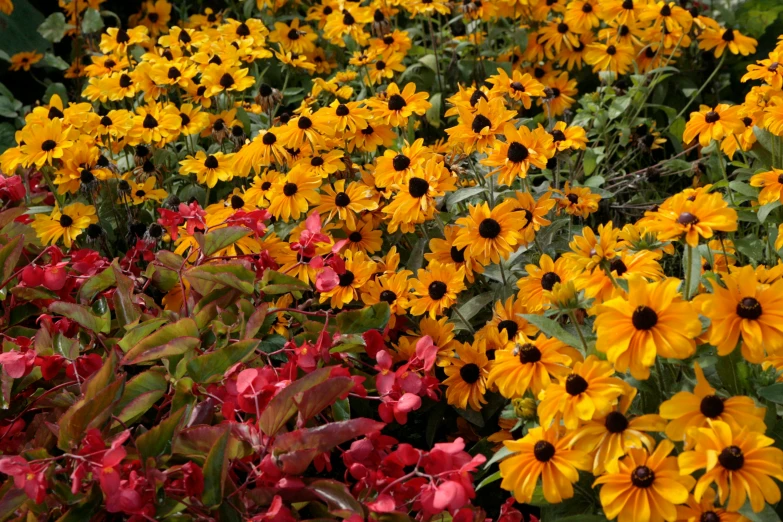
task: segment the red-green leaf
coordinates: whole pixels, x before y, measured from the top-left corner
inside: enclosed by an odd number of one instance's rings
[[[330,405],[341,396],[354,387],[354,381],[348,377],[334,377],[304,392],[301,398],[298,402],[298,407],[300,423],[308,420]]]
[[[166,325],[139,342],[124,355],[123,364],[135,364],[151,361],[182,354],[200,344],[199,333],[195,322],[188,317],[174,323]]]
[[[233,244],[237,241],[251,234],[253,232],[245,227],[237,226],[230,226],[214,230],[207,233],[204,238],[204,254],[209,256]]]
[[[97,333],[109,333],[110,329],[110,322],[107,317],[108,314],[101,316],[96,316],[91,309],[85,306],[74,303],[69,303],[62,301],[58,301],[48,305],[49,311],[71,319],[87,329]]]
[[[228,445],[230,436],[230,428],[227,426],[210,451],[205,462],[203,471],[204,475],[204,491],[202,497],[203,504],[208,507],[213,507],[222,503],[226,481],[228,474],[229,455],[228,454]]]
[[[296,414],[299,400],[301,400],[301,396],[297,397],[301,393],[323,382],[328,378],[331,371],[329,368],[319,368],[304,377],[293,382],[274,397],[259,418],[259,427],[267,436],[274,436],[285,424],[288,420]]]

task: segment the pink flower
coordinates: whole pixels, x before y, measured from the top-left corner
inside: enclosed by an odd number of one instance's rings
[[[47,483],[44,473],[45,471],[45,466],[40,466],[33,467],[23,458],[19,456],[0,457],[0,472],[13,477],[15,486],[20,489],[24,490],[28,497],[32,499],[38,504],[42,503],[46,495]]]
[[[422,506],[426,514],[433,515],[440,513],[445,510],[452,514],[454,514],[468,502],[469,498],[467,493],[463,485],[455,481],[447,480],[438,485],[430,484],[423,490],[421,500]]]
[[[36,355],[34,351],[30,350],[24,352],[14,350],[0,354],[0,364],[5,372],[11,377],[17,379],[29,374],[34,367]]]

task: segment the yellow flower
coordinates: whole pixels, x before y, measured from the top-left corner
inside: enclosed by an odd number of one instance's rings
[[[570,373],[560,382],[551,384],[541,392],[538,413],[541,426],[550,426],[556,416],[562,416],[565,429],[573,430],[578,426],[580,421],[587,421],[607,415],[625,389],[624,381],[614,376],[611,363],[599,360],[596,356],[591,355],[583,362],[577,362]]]
[[[488,101],[482,98],[477,103],[474,111],[459,107],[459,125],[446,129],[449,136],[449,142],[455,145],[461,145],[466,153],[474,151],[484,152],[493,146],[505,127],[506,122],[510,121],[517,113],[506,109],[504,99],[499,97]]]
[[[605,44],[597,43],[588,46],[584,58],[586,63],[593,66],[593,72],[604,71],[610,71],[620,75],[626,74],[632,67],[635,55],[635,51],[631,45],[618,43]]]
[[[705,17],[704,22],[708,25],[698,36],[699,44],[699,48],[707,51],[712,50],[717,58],[721,57],[727,48],[734,55],[740,54],[743,56],[747,56],[756,52],[757,40],[743,35],[738,31],[730,28],[726,29],[719,26],[717,22],[711,19]]]
[[[716,390],[710,386],[698,362],[694,362],[694,367],[697,383],[693,392],[681,391],[660,405],[660,415],[665,419],[670,420],[665,430],[667,437],[674,441],[683,441],[691,428],[706,427],[709,420],[725,422],[738,432],[743,427],[762,433],[766,430],[764,419],[766,408],[757,408],[752,398],[741,396],[724,398],[716,395]]]
[[[772,167],[772,171],[763,172],[753,175],[750,180],[750,185],[756,187],[762,187],[758,197],[759,204],[764,205],[769,203],[778,201],[783,202],[783,170]]]
[[[596,349],[607,355],[607,359],[615,365],[616,372],[625,373],[629,368],[634,378],[642,380],[649,378],[650,368],[655,362],[656,356],[669,358],[684,359],[692,355],[696,347],[694,338],[700,334],[702,327],[697,313],[690,302],[684,301],[676,289],[681,281],[672,277],[658,282],[648,283],[638,275],[629,279],[628,297],[617,297],[599,305],[595,325],[597,336]]]
[[[519,289],[518,298],[526,301],[531,309],[535,309],[549,306],[549,300],[544,291],[551,291],[555,284],[572,279],[571,272],[567,269],[567,262],[565,258],[561,256],[555,262],[548,254],[543,254],[539,259],[539,265],[529,264],[524,267],[528,275],[519,279],[516,284]]]
[[[728,232],[737,230],[737,213],[723,199],[721,193],[705,193],[696,195],[683,192],[675,195],[667,200],[654,212],[646,212],[646,224],[651,232],[656,232],[660,241],[674,240],[684,235],[686,243],[692,247],[697,247],[700,237],[710,239],[715,231]]]
[[[449,404],[465,410],[468,406],[476,411],[481,411],[481,405],[488,403],[484,398],[487,388],[487,380],[489,363],[483,343],[478,343],[474,346],[468,343],[456,347],[456,357],[449,357],[443,370],[447,376],[443,383],[447,388],[445,393],[448,405]]]
[[[465,275],[464,268],[455,269],[452,265],[444,265],[432,260],[426,269],[419,269],[417,278],[411,281],[412,294],[410,311],[415,317],[427,313],[433,319],[442,314],[444,310],[452,306],[457,301],[457,295],[466,288],[464,282]]]
[[[481,163],[494,168],[489,174],[498,173],[498,181],[503,184],[510,185],[519,177],[526,178],[531,165],[545,170],[548,161],[556,152],[551,135],[540,126],[532,131],[523,125],[518,130],[513,123],[506,123],[503,129],[506,142],[496,141],[491,153],[486,159],[482,159]]]
[[[744,356],[754,362],[761,362],[766,351],[775,354],[783,348],[783,280],[779,280],[771,285],[760,284],[752,266],[747,265],[742,268],[722,275],[725,288],[717,283],[713,284],[713,293],[699,295],[695,301],[701,306],[701,313],[710,319],[709,342],[718,349],[718,354],[722,356],[732,353],[741,337]]]
[[[330,301],[330,305],[334,308],[340,308],[358,299],[359,295],[358,291],[366,284],[375,271],[376,265],[362,252],[355,252],[347,251],[343,254],[345,263],[345,271],[338,274],[339,282],[333,289],[327,292],[321,292],[320,297],[320,302]]]
[[[287,222],[292,218],[297,221],[302,214],[306,214],[310,206],[320,204],[321,197],[317,190],[321,185],[321,177],[303,168],[295,168],[288,172],[285,177],[279,179],[271,186],[269,198],[269,211],[277,218]]]
[[[457,219],[456,224],[462,226],[454,243],[457,248],[468,248],[468,255],[484,265],[491,262],[497,264],[501,259],[508,259],[511,253],[517,250],[521,237],[520,229],[525,223],[524,213],[514,212],[517,203],[513,200],[506,200],[490,210],[488,203],[469,206],[469,216]]]
[[[64,128],[62,120],[57,117],[45,123],[28,125],[22,130],[22,143],[21,150],[25,157],[25,165],[41,168],[45,165],[52,165],[55,160],[63,158],[64,151],[73,146],[73,142],[69,137],[71,128]]]
[[[362,212],[374,210],[378,207],[378,203],[372,199],[372,190],[360,183],[350,183],[346,185],[346,180],[338,180],[332,185],[326,184],[322,187],[321,204],[315,209],[322,214],[328,214],[326,220],[330,221],[335,216],[344,221],[350,227],[356,227],[356,216]]]
[[[32,51],[33,52],[19,52],[10,57],[10,65],[9,69],[12,71],[18,71],[22,70],[30,72],[31,66],[39,62],[44,58],[43,54]]]
[[[513,71],[510,77],[503,68],[497,68],[498,74],[488,78],[487,82],[494,85],[490,92],[491,97],[506,95],[515,100],[520,101],[525,109],[530,109],[533,97],[539,97],[544,96],[544,85],[537,81],[529,73],[523,73],[518,70]]]
[[[203,184],[210,188],[214,187],[218,181],[228,181],[233,179],[234,171],[234,154],[225,154],[218,152],[208,155],[202,151],[198,151],[195,157],[189,156],[180,162],[181,167],[180,172],[182,175],[195,174],[199,183]]]
[[[620,460],[610,462],[607,466],[607,473],[595,480],[594,485],[601,485],[600,498],[606,517],[610,519],[617,518],[618,522],[656,522],[664,520],[672,522],[678,519],[676,505],[687,501],[693,481],[692,477],[680,477],[677,458],[669,455],[674,448],[674,443],[664,439],[651,454],[645,449],[630,449],[627,456]]]
[[[703,104],[698,112],[692,112],[683,134],[683,142],[688,144],[698,136],[702,147],[708,146],[713,139],[719,140],[732,134],[740,134],[745,130],[745,126],[739,114],[741,106],[730,106],[726,104],[719,104],[713,109]]]
[[[51,245],[56,243],[62,238],[65,247],[70,249],[75,239],[90,225],[98,222],[95,207],[76,202],[63,208],[62,212],[56,205],[51,215],[36,214],[34,220],[31,225],[36,232],[37,236],[44,245]]]
[[[690,474],[700,469],[705,469],[705,473],[699,478],[694,491],[694,498],[698,502],[713,482],[716,484],[721,505],[728,500],[725,508],[729,511],[738,511],[748,499],[753,511],[758,513],[764,508],[765,502],[776,504],[781,498],[779,487],[770,477],[783,481],[783,451],[772,446],[775,440],[745,428],[736,432],[725,422],[709,420],[709,427],[689,429],[689,435],[695,439],[696,444],[693,451],[686,451],[677,456],[681,475]]]
[[[574,496],[573,484],[579,480],[578,470],[590,470],[590,458],[587,453],[571,449],[569,437],[560,436],[561,428],[556,425],[547,429],[540,427],[532,428],[525,437],[519,440],[504,440],[504,447],[514,453],[500,463],[501,487],[506,490],[512,491],[517,502],[523,503],[531,501],[540,477],[544,496],[548,503],[559,503]]]
[[[425,92],[415,93],[416,88],[414,82],[409,82],[401,91],[396,83],[392,82],[387,88],[383,98],[375,97],[369,100],[368,105],[372,112],[374,119],[372,123],[382,123],[394,127],[407,126],[408,118],[413,115],[423,116],[432,105],[427,100],[429,94]]]

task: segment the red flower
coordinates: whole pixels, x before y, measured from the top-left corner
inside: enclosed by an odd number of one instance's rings
[[[34,367],[36,355],[34,351],[30,350],[24,352],[14,350],[0,354],[0,363],[7,375],[15,379],[20,378],[30,373]]]
[[[1,472],[13,477],[15,486],[20,489],[23,489],[29,498],[33,499],[38,504],[42,503],[46,495],[47,486],[47,482],[44,474],[46,465],[32,465],[20,456],[0,457],[0,472]]]

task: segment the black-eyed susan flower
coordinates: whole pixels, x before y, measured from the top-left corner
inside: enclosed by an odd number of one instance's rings
[[[484,398],[487,388],[487,379],[490,363],[485,349],[481,343],[464,343],[457,346],[454,356],[448,358],[445,362],[444,371],[447,377],[442,383],[447,387],[445,392],[447,403],[463,409],[471,408],[476,411],[481,411],[482,404],[488,403]]]
[[[154,201],[160,203],[169,195],[163,188],[155,188],[156,178],[151,176],[142,183],[138,183],[132,180],[129,181],[130,187],[128,202],[134,205],[140,205],[145,203],[148,201]]]
[[[650,2],[639,16],[639,20],[643,22],[650,23],[657,28],[663,27],[670,32],[680,30],[689,31],[693,21],[691,14],[674,2],[659,1],[658,3]]]
[[[375,178],[375,184],[380,187],[388,187],[395,184],[399,185],[410,179],[431,155],[431,149],[424,145],[424,140],[420,138],[409,144],[405,141],[403,146],[399,152],[392,150],[386,150],[382,156],[377,157],[375,170],[374,174]]]
[[[684,192],[675,195],[660,205],[657,211],[645,213],[649,220],[645,221],[649,230],[657,233],[659,240],[664,241],[676,239],[684,236],[686,243],[692,247],[697,246],[701,237],[710,239],[716,231],[723,232],[729,232],[737,230],[737,214],[735,210],[730,208],[720,193],[708,193],[697,195],[689,194]]]
[[[748,500],[754,512],[761,512],[766,502],[774,504],[780,501],[781,496],[779,487],[770,477],[783,481],[783,451],[772,446],[775,440],[745,428],[738,431],[732,430],[729,424],[721,421],[709,421],[708,427],[690,429],[688,435],[696,441],[693,451],[686,451],[678,455],[678,462],[681,474],[686,475],[701,469],[705,470],[704,474],[699,478],[694,491],[694,498],[698,503],[711,484],[716,484],[721,505],[729,500],[725,507],[728,511],[738,511]]]
[[[338,180],[332,185],[326,185],[322,186],[321,204],[315,209],[322,214],[327,214],[327,222],[336,216],[350,227],[355,227],[357,218],[363,211],[370,211],[377,208],[378,204],[373,198],[372,190],[360,183],[348,183],[344,180]]]
[[[555,54],[559,53],[563,46],[573,48],[579,45],[577,33],[568,24],[564,22],[562,18],[555,18],[545,25],[539,31],[540,36],[539,40],[546,48]]]
[[[523,343],[536,334],[538,329],[522,316],[535,310],[529,307],[526,302],[510,297],[504,301],[500,300],[495,302],[493,309],[492,318],[480,331],[476,333],[475,338],[480,338],[486,341],[487,350],[494,350],[504,348],[511,348],[519,343]]]
[[[397,84],[393,82],[385,90],[383,98],[375,97],[368,101],[368,105],[374,117],[372,123],[382,123],[394,127],[403,127],[407,124],[409,116],[416,115],[423,116],[432,105],[426,99],[430,96],[425,92],[416,92],[416,87],[414,83],[409,81],[401,91]]]
[[[626,74],[632,67],[634,61],[635,53],[634,49],[631,45],[618,43],[611,43],[607,44],[595,43],[588,46],[584,57],[586,63],[593,66],[593,72],[608,71],[621,75]]]
[[[570,373],[559,382],[551,384],[541,392],[538,414],[542,426],[549,426],[556,417],[562,417],[563,423],[566,429],[572,430],[579,426],[580,421],[589,421],[597,416],[601,417],[607,415],[616,403],[618,398],[624,391],[624,381],[614,376],[614,371],[611,363],[599,359],[591,354],[584,362],[576,362]]]
[[[563,189],[559,192],[561,196],[557,201],[558,208],[563,210],[568,214],[585,218],[590,214],[597,211],[601,196],[592,192],[589,187],[583,187],[571,186],[570,182],[566,182]]]
[[[522,244],[526,245],[533,242],[537,233],[539,232],[541,228],[550,225],[551,221],[546,217],[550,210],[555,206],[556,202],[552,197],[552,193],[548,191],[541,195],[536,201],[529,192],[516,191],[515,196],[518,210],[524,213],[526,222],[522,229],[523,237]]]
[[[518,128],[512,123],[506,123],[502,130],[506,141],[496,141],[489,156],[480,163],[494,168],[489,174],[498,173],[498,181],[509,186],[518,178],[526,178],[531,165],[542,169],[546,168],[547,162],[555,153],[552,136],[539,126],[532,131],[524,125]]]
[[[504,441],[504,447],[513,453],[500,463],[501,487],[512,492],[518,503],[530,502],[541,478],[544,497],[549,503],[559,503],[574,496],[573,484],[579,480],[578,470],[590,470],[590,459],[589,454],[570,448],[570,437],[563,436],[561,427],[556,425],[547,429],[540,427],[532,428],[525,437],[519,440]]]
[[[712,140],[719,140],[731,134],[739,134],[743,132],[745,127],[740,115],[741,106],[730,106],[726,104],[718,104],[714,109],[702,104],[698,112],[692,112],[683,134],[683,142],[689,143],[698,136],[700,145],[704,147],[709,145]]]
[[[568,126],[564,121],[558,121],[550,132],[552,136],[554,144],[558,152],[566,150],[585,150],[588,141],[585,130],[580,126],[574,125]]]
[[[440,197],[456,189],[454,175],[436,158],[431,158],[422,168],[418,168],[412,177],[396,186],[395,194],[392,202],[383,208],[383,212],[390,218],[389,229],[394,232],[401,224],[413,224],[422,223],[427,219],[431,218],[435,210],[435,198]]]
[[[433,320],[456,302],[458,294],[466,288],[464,283],[465,275],[464,267],[456,268],[452,265],[442,264],[432,260],[425,269],[419,269],[417,277],[411,280],[411,287],[412,291],[410,313],[416,316],[428,314]]]
[[[180,172],[182,175],[195,174],[199,183],[204,184],[211,189],[216,185],[218,181],[228,181],[233,179],[235,154],[224,154],[221,152],[216,152],[208,155],[202,151],[198,151],[195,156],[189,156],[180,162],[181,167]]]
[[[338,135],[343,132],[347,131],[351,133],[355,132],[359,129],[365,128],[370,118],[370,111],[358,102],[352,102],[342,103],[338,100],[334,100],[328,107],[323,107],[316,112],[313,117],[314,121],[318,124],[322,124],[332,129],[332,135]]]
[[[677,512],[678,520],[688,520],[714,522],[750,522],[750,519],[736,512],[731,512],[722,508],[720,504],[716,505],[717,500],[717,494],[711,487],[706,489],[699,502],[691,495],[685,505],[677,506]]]
[[[612,221],[604,225],[599,225],[597,229],[598,234],[589,227],[584,227],[581,235],[575,235],[569,245],[572,251],[564,253],[563,257],[567,259],[569,268],[580,271],[585,270],[592,270],[603,262],[610,262],[618,255],[618,241],[620,231],[614,227]]]
[[[507,259],[518,247],[521,238],[520,229],[524,224],[524,214],[515,212],[516,204],[514,200],[506,200],[492,209],[485,203],[469,207],[469,216],[457,220],[456,224],[462,226],[454,244],[457,248],[468,248],[468,255],[482,264],[499,263],[501,259]]]
[[[487,79],[487,82],[494,85],[490,92],[490,96],[502,95],[507,96],[516,101],[521,102],[524,109],[530,109],[533,98],[544,96],[544,85],[535,79],[528,73],[523,73],[518,70],[514,70],[510,76],[503,68],[498,68],[498,74],[494,75]]]
[[[773,202],[779,201],[783,202],[783,170],[772,167],[772,170],[756,174],[751,177],[750,182],[751,186],[758,187],[762,187],[758,197],[759,204],[764,205]]]
[[[383,231],[373,228],[373,218],[368,214],[351,225],[347,224],[343,229],[347,239],[346,248],[355,251],[362,251],[367,254],[371,254],[381,250],[383,243]]]
[[[572,273],[567,268],[567,260],[560,256],[555,262],[548,254],[542,254],[537,264],[529,264],[524,267],[528,275],[521,278],[516,282],[519,289],[518,298],[525,301],[532,310],[549,306],[549,301],[544,292],[552,290],[555,284],[572,279]]]
[[[652,453],[655,446],[655,439],[648,432],[662,432],[666,426],[666,422],[660,415],[654,414],[635,416],[629,413],[629,409],[637,393],[636,389],[626,384],[626,390],[615,407],[605,417],[597,418],[582,425],[573,435],[572,444],[575,449],[588,452],[593,456],[592,473],[597,476],[606,471],[607,465],[627,454],[632,449],[646,449]]]
[[[392,316],[402,316],[406,314],[409,307],[410,284],[409,279],[412,272],[405,270],[396,273],[384,274],[373,280],[368,281],[362,289],[361,297],[363,302],[368,305],[373,305],[382,302],[389,303]]]
[[[593,486],[601,485],[600,498],[604,512],[609,519],[616,519],[620,522],[657,522],[665,520],[671,522],[677,520],[677,505],[687,501],[694,480],[688,476],[680,476],[677,457],[669,456],[674,449],[674,443],[663,439],[651,453],[646,448],[632,448],[624,458],[607,464],[607,473],[597,478]]]
[[[444,239],[436,238],[432,238],[429,243],[430,248],[430,252],[425,254],[425,258],[429,261],[436,261],[443,264],[454,264],[457,268],[464,267],[467,280],[471,283],[475,281],[475,273],[483,273],[483,266],[474,259],[470,257],[466,247],[460,248],[454,245],[461,227],[454,225],[449,225],[444,228]]]
[[[22,132],[21,151],[24,157],[24,165],[29,166],[35,166],[40,168],[46,165],[52,165],[54,161],[62,158],[65,150],[73,146],[74,142],[71,138],[71,129],[64,126],[61,119],[55,118],[46,123],[34,124],[25,127]]]
[[[707,24],[704,29],[698,36],[699,44],[699,48],[708,51],[713,51],[716,57],[720,58],[726,50],[736,55],[740,53],[743,57],[755,53],[757,44],[756,40],[741,34],[738,30],[720,27],[716,21],[707,18],[703,21]]]
[[[318,34],[312,31],[310,27],[306,25],[300,25],[300,19],[294,18],[289,24],[282,22],[275,22],[274,29],[269,35],[269,41],[273,43],[280,43],[285,50],[300,54],[308,53],[315,49],[315,42],[318,38]]]
[[[515,116],[515,112],[506,109],[504,98],[498,97],[488,101],[482,98],[478,102],[475,107],[475,112],[459,107],[459,124],[446,130],[449,135],[449,142],[457,146],[461,146],[467,154],[473,151],[484,152],[494,145],[498,136],[502,133],[506,123]]]
[[[644,0],[607,0],[599,3],[597,7],[597,15],[604,21],[608,23],[614,23],[623,25],[632,24],[637,21],[647,4]]]
[[[709,343],[717,348],[720,355],[727,355],[735,349],[739,340],[743,343],[743,354],[752,362],[762,362],[765,351],[774,352],[779,351],[783,345],[783,281],[779,280],[771,285],[760,284],[752,265],[747,265],[742,268],[723,275],[724,287],[718,284],[713,284],[713,293],[697,296],[697,302],[701,307],[701,313],[710,319],[711,323],[709,334]]]
[[[33,65],[39,62],[44,58],[43,54],[33,51],[31,52],[20,52],[11,56],[9,69],[12,71],[29,71]]]
[[[90,225],[98,222],[95,206],[75,202],[61,209],[56,205],[51,215],[36,214],[31,225],[42,244],[47,245],[53,245],[61,239],[66,248],[70,249],[75,239]]]
[[[664,277],[662,267],[658,261],[660,255],[651,251],[630,252],[622,251],[601,269],[595,269],[590,272],[586,271],[574,278],[577,286],[585,291],[585,297],[594,299],[594,304],[599,304],[609,299],[625,294],[624,290],[618,285],[617,280],[628,280],[633,277],[641,277],[650,281],[655,281]]]
[[[747,73],[741,79],[742,83],[751,80],[761,80],[768,84],[774,88],[779,89],[783,86],[783,68],[781,64],[783,61],[783,52],[772,51],[766,59],[759,60],[754,64],[747,65]]]
[[[235,164],[238,175],[247,176],[252,168],[257,173],[264,167],[269,167],[275,163],[283,165],[288,159],[290,154],[285,150],[284,144],[278,137],[278,133],[282,133],[282,129],[272,128],[273,129],[263,130],[249,143],[242,147],[236,155],[236,162]]]
[[[375,263],[371,260],[362,252],[355,252],[347,251],[343,253],[344,261],[344,271],[337,274],[339,280],[337,285],[329,291],[319,293],[321,303],[328,301],[333,308],[341,308],[350,303],[359,299],[359,292],[372,276],[375,271],[376,267]]]
[[[607,355],[607,359],[615,365],[616,371],[623,373],[629,370],[635,379],[647,379],[657,356],[680,359],[685,359],[695,352],[695,339],[701,332],[702,327],[696,309],[677,292],[680,281],[674,277],[648,284],[640,275],[629,279],[628,297],[618,297],[605,302],[598,308],[595,324],[597,335],[596,349]]]
[[[673,441],[684,441],[690,429],[708,426],[708,420],[725,422],[738,432],[743,426],[753,431],[764,433],[766,427],[764,421],[764,417],[766,409],[757,407],[752,398],[743,396],[723,397],[716,394],[716,390],[707,381],[699,364],[695,361],[694,366],[696,382],[693,392],[681,391],[660,405],[660,414],[662,418],[670,420],[665,430],[667,437]]]
[[[577,354],[556,338],[548,338],[542,333],[537,338],[518,343],[513,346],[495,351],[495,358],[488,377],[488,386],[496,386],[501,395],[507,398],[523,397],[529,389],[535,397],[549,387],[554,380],[563,380],[570,372],[570,366],[576,362],[574,358]]]
[[[301,215],[306,214],[311,205],[316,205],[320,203],[321,197],[318,191],[321,185],[321,178],[304,168],[291,169],[284,177],[277,180],[270,189],[269,199],[270,203],[268,209],[275,217],[287,222],[292,218],[297,221]]]
[[[181,124],[181,119],[176,108],[170,105],[165,106],[157,102],[136,108],[136,114],[133,118],[133,126],[128,134],[129,142],[134,145],[142,143],[161,145],[177,137]]]
[[[564,71],[559,74],[546,75],[541,81],[545,86],[545,97],[536,99],[539,106],[544,106],[547,114],[553,117],[558,116],[562,114],[575,103],[574,96],[579,92],[576,88],[577,83],[575,79],[569,78],[568,73]]]

